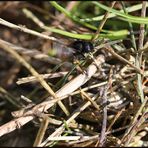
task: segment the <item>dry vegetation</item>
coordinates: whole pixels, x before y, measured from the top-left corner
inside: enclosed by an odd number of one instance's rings
[[[148,19],[147,2],[122,2],[118,1],[110,2],[84,2],[74,1],[64,2],[60,1],[56,2],[40,1],[34,2],[8,1],[0,3],[0,146],[66,146],[79,147],[89,146],[93,147],[112,146],[148,146],[148,107],[147,109],[148,91]],[[73,54],[70,50],[69,45],[77,39],[90,40],[95,46],[94,51],[85,55]],[[105,5],[111,8],[106,10]]]

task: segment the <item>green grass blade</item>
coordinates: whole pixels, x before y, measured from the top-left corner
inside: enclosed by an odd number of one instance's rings
[[[102,16],[99,16],[91,18],[80,19],[81,21],[86,22],[90,22],[101,21],[102,20],[104,15],[100,15]],[[142,8],[142,4],[136,4],[136,5],[125,8],[127,9],[126,10],[129,14],[129,12],[133,12],[141,9]],[[116,14],[112,13],[110,14],[109,14],[108,18],[112,18],[116,16]],[[120,12],[125,12],[122,10],[120,10]],[[148,6],[148,2],[146,6],[147,8]]]
[[[48,27],[44,26],[43,28],[46,30],[56,33],[69,37],[78,39],[87,40],[91,40],[94,34],[81,34],[73,33],[66,31],[58,29],[52,27]],[[122,39],[126,37],[129,33],[129,31],[127,30],[121,30],[119,31],[109,31],[111,32],[107,34],[103,34],[103,33],[98,36],[101,37],[112,39]]]
[[[63,13],[68,17],[74,21],[82,25],[84,25],[84,26],[94,30],[96,30],[98,29],[94,26],[90,24],[86,23],[82,21],[77,17],[72,14],[61,6],[55,1],[50,1],[50,4],[56,8],[58,10]]]
[[[148,17],[142,18],[143,17],[138,17],[127,14],[125,14],[119,11],[106,6],[98,2],[94,1],[93,2],[96,6],[100,7],[105,10],[113,13],[116,14],[116,15],[122,17],[119,19],[125,20],[123,21],[128,21],[133,23],[142,24],[148,24]]]

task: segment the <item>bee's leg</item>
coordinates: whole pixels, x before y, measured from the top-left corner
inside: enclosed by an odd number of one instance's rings
[[[94,42],[94,47],[104,43],[105,42],[104,38],[100,38],[102,39],[96,39]]]
[[[76,68],[79,74],[82,73],[82,74],[86,73],[85,68],[84,70],[83,65],[86,60],[85,59],[87,58],[86,55],[85,55],[81,53],[78,53],[74,54],[74,63],[76,66]]]
[[[81,65],[80,61],[76,59],[75,59],[74,63],[76,66],[77,71],[79,74],[84,72],[83,71],[83,70],[80,65]]]

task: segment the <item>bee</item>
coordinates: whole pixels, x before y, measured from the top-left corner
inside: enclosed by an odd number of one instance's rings
[[[55,54],[55,56],[61,59],[61,57],[64,61],[68,59],[69,57],[70,59],[75,56],[76,57],[80,56],[82,57],[86,57],[83,55],[90,53],[94,51],[94,46],[92,42],[91,41],[79,40],[75,40],[77,41],[73,41],[67,44],[60,43],[56,42],[53,42],[52,49],[53,51],[54,49],[54,53],[52,50],[51,52]]]
[[[94,48],[93,44],[89,41],[77,40],[78,41],[74,41],[73,44],[72,42],[70,46],[74,49],[76,53],[78,53],[83,54],[92,52],[94,49]]]

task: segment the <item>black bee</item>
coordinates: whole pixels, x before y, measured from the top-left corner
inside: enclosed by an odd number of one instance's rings
[[[73,44],[72,42],[70,46],[74,49],[76,53],[77,53],[83,54],[91,52],[94,50],[94,47],[92,43],[88,41],[78,40],[76,41],[73,42]]]
[[[84,55],[87,53],[89,53],[93,51],[94,49],[94,45],[89,41],[79,40],[74,41],[70,42],[72,43],[66,44],[55,42],[53,42],[53,50],[56,50],[53,52],[57,54],[57,57],[64,59],[67,59],[69,57],[73,57],[73,56],[77,57],[82,56],[80,57],[85,57]]]

